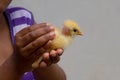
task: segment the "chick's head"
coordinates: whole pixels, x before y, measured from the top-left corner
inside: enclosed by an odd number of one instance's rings
[[[80,29],[80,27],[75,21],[71,20],[66,20],[63,25],[64,25],[64,29],[69,33],[69,35],[73,36],[78,35],[83,35],[83,34]]]

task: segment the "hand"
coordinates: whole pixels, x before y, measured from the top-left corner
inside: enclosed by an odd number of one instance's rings
[[[40,24],[36,24],[32,26],[26,28],[17,33],[15,37],[15,52],[17,59],[16,57],[17,61],[17,68],[21,70],[21,69],[26,72],[27,71],[31,70],[32,68],[32,66],[31,66],[33,62],[39,58],[41,55],[42,57],[42,55],[51,44],[53,39],[54,39],[55,35],[54,31],[54,27],[51,27],[53,26],[47,23],[42,23]]]
[[[63,50],[64,49],[59,49],[55,50],[51,50],[50,53],[47,53],[47,52],[43,54],[43,59],[40,64],[40,68],[43,68],[51,66],[51,65],[59,62],[60,58],[61,54],[62,56]]]

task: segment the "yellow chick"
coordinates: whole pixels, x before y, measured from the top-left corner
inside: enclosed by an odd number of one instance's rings
[[[54,49],[61,48],[65,49],[72,41],[75,36],[78,35],[82,36],[84,34],[80,31],[80,27],[79,26],[75,21],[71,20],[67,20],[63,23],[63,27],[62,30],[59,29],[55,27],[55,34],[56,36],[51,45],[49,49],[45,51],[49,52],[49,51]],[[39,63],[41,62],[42,58],[41,56],[39,59],[32,64],[32,67],[35,68],[39,67]]]

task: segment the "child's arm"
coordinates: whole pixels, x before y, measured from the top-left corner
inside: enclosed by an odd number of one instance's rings
[[[66,77],[64,71],[56,64],[54,64],[49,67],[43,68],[39,68],[33,71],[34,75],[36,79],[37,80],[66,80]]]

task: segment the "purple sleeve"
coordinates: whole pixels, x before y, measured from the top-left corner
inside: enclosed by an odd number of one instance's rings
[[[27,73],[23,73],[25,74],[23,75],[21,80],[35,80],[35,79],[32,72],[25,72]]]
[[[24,28],[32,25],[35,23],[34,18],[32,12],[24,8],[18,7],[9,7],[4,11],[6,12],[4,12],[9,25],[10,32],[13,45],[14,43],[14,37],[16,34],[18,32]]]
[[[9,26],[11,38],[13,44],[14,46],[14,37],[17,32],[24,28],[34,24],[34,20],[33,16],[31,12],[24,8],[18,7],[9,7],[5,10],[4,14],[5,13],[6,18],[8,21],[8,23],[10,27]],[[23,75],[21,80],[35,80],[32,72],[25,72],[27,73],[23,73],[25,74]]]

